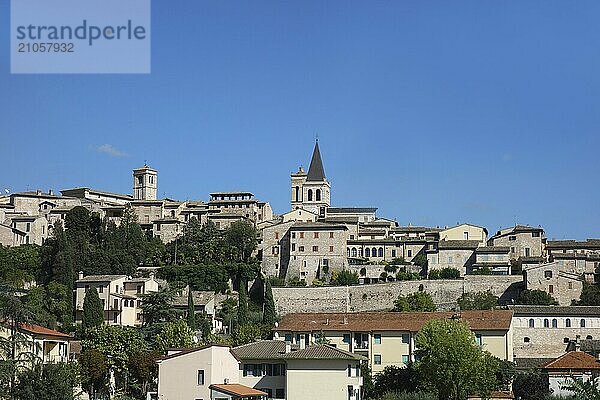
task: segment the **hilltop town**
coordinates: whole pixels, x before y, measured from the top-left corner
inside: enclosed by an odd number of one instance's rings
[[[268,201],[256,199],[251,191],[212,192],[207,200],[158,199],[158,171],[147,165],[133,170],[132,194],[113,193],[86,187],[49,191],[14,192],[0,198],[0,277],[3,312],[0,336],[7,347],[0,357],[12,372],[3,375],[1,389],[13,396],[26,388],[27,353],[39,361],[37,368],[64,366],[62,384],[79,398],[238,399],[381,399],[388,392],[414,392],[423,398],[506,398],[543,399],[545,395],[570,395],[569,379],[588,381],[600,372],[600,292],[597,285],[600,239],[548,241],[543,225],[517,224],[495,232],[467,222],[452,226],[402,226],[391,216],[378,216],[377,207],[332,206],[332,190],[317,140],[307,172],[301,167],[290,175],[290,210],[276,215]],[[427,332],[434,337],[439,324],[465,330],[466,344],[492,378],[464,371],[464,387],[448,393],[422,370],[432,368],[436,346],[428,350]],[[454,350],[461,351],[460,335],[452,339]],[[66,370],[75,364],[80,370],[77,378]]]

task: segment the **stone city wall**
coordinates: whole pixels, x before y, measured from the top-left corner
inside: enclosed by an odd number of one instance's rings
[[[510,303],[517,297],[522,285],[522,276],[474,276],[470,275],[458,280],[433,280],[405,281],[343,287],[274,287],[273,292],[277,313],[281,315],[298,312],[350,312],[379,311],[393,308],[394,302],[398,296],[413,293],[421,289],[429,293],[440,310],[450,309],[456,305],[456,300],[464,293],[490,290],[499,297],[502,304]]]

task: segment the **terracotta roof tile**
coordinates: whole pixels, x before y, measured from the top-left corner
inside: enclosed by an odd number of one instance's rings
[[[209,386],[209,389],[219,391],[219,392],[235,396],[245,397],[252,396],[266,396],[267,394],[265,392],[239,384],[213,384]]]
[[[311,331],[360,331],[364,332],[375,331],[400,331],[417,332],[429,321],[437,319],[448,319],[457,315],[452,312],[410,312],[406,313],[386,312],[366,312],[364,313],[298,313],[288,314],[284,316],[275,330],[280,331],[306,332]],[[501,330],[509,330],[512,319],[512,310],[488,310],[486,311],[463,311],[460,315],[461,319],[469,325],[472,330],[484,331]]]
[[[23,331],[36,335],[50,336],[57,337],[70,338],[70,335],[51,329],[41,326],[33,324],[21,324],[20,327]]]
[[[544,369],[551,370],[600,370],[600,363],[598,359],[593,356],[581,351],[571,351],[557,358],[543,366]]]

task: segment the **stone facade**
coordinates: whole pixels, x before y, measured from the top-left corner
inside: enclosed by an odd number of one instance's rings
[[[515,227],[504,229],[499,231],[488,240],[488,246],[501,246],[510,248],[510,255],[511,259],[516,260],[522,257],[545,257],[545,245],[546,239],[544,235],[544,230],[540,227],[533,227],[521,225],[516,225]]]
[[[453,268],[459,271],[462,277],[472,270],[472,267],[475,262],[475,251],[481,242],[474,240],[440,240],[436,248],[427,252],[428,264],[429,271],[438,269],[449,268]]]
[[[584,307],[572,306],[568,307],[548,306],[509,306],[513,310],[514,348],[515,358],[555,358],[563,354],[571,340],[575,340],[578,336],[582,339],[595,339],[600,338],[600,307]]]
[[[583,274],[577,272],[569,269],[563,264],[559,262],[546,263],[528,267],[524,271],[524,275],[526,283],[526,288],[530,290],[542,290],[553,296],[557,300],[561,306],[568,306],[579,300],[583,287]]]
[[[416,292],[421,289],[431,294],[439,310],[450,309],[456,306],[456,301],[463,293],[485,291],[489,290],[500,298],[501,304],[506,304],[517,298],[522,287],[522,276],[467,276],[461,279],[453,280],[436,280],[402,281],[369,285],[363,285],[344,287],[309,287],[305,288],[279,287],[274,287],[273,292],[278,315],[301,312],[355,312],[391,309],[399,295],[406,295]]]

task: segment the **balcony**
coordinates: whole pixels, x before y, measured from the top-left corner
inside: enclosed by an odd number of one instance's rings
[[[368,351],[369,347],[369,345],[368,341],[363,341],[359,342],[354,342],[353,345],[353,349],[355,350],[359,350]]]

